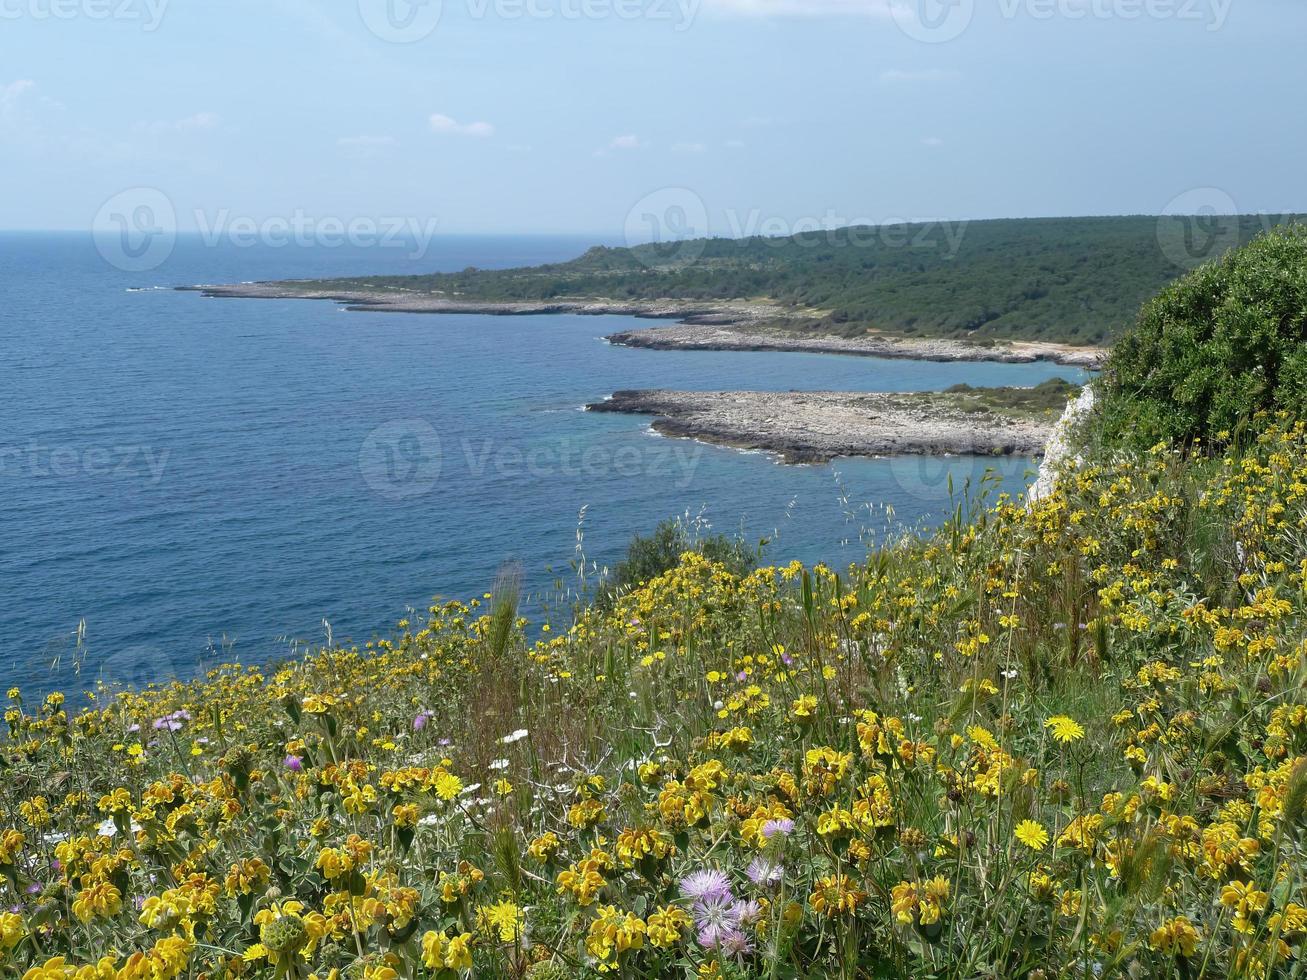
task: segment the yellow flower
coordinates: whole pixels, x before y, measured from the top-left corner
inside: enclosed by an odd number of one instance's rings
[[[33,967],[24,973],[22,980],[65,980],[73,975],[74,969],[66,964],[64,956],[47,959],[41,967]]]
[[[0,912],[0,950],[12,949],[23,937],[26,931],[22,918],[17,914],[9,912]]]
[[[490,934],[496,934],[501,942],[514,942],[522,936],[524,927],[524,915],[515,903],[505,901],[493,905],[477,907],[477,917],[481,929]]]
[[[472,965],[470,950],[473,935],[465,933],[451,938],[442,932],[428,931],[423,936],[421,941],[424,966],[436,971],[445,968],[457,970],[470,969]]]
[[[618,969],[617,961],[621,954],[630,949],[642,948],[647,928],[644,921],[630,913],[621,913],[613,906],[603,906],[598,911],[597,918],[592,922],[586,940],[586,950],[598,960],[598,968],[602,973]]]
[[[1048,831],[1039,823],[1032,820],[1025,820],[1018,824],[1015,830],[1015,836],[1018,841],[1033,850],[1039,850],[1045,847],[1049,840]]]
[[[1178,916],[1165,922],[1151,933],[1149,944],[1150,948],[1169,955],[1188,958],[1193,955],[1201,938],[1201,932],[1184,916]]]
[[[692,918],[685,910],[675,906],[667,905],[647,917],[647,934],[653,946],[660,948],[670,948],[678,943],[685,931],[692,923]]]
[[[1082,726],[1072,718],[1062,715],[1049,717],[1044,723],[1044,727],[1051,730],[1054,740],[1064,744],[1076,741],[1084,737],[1085,732]]]
[[[121,893],[117,887],[106,881],[101,881],[79,892],[73,903],[72,908],[75,916],[85,924],[95,918],[109,918],[117,914],[122,909]]]
[[[866,894],[854,887],[852,879],[847,876],[838,874],[824,877],[817,880],[809,897],[809,903],[816,912],[830,916],[841,914],[853,914],[866,898]]]

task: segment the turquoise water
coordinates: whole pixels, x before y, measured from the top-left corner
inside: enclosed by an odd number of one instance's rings
[[[884,528],[883,504],[908,523],[935,521],[947,506],[947,480],[979,479],[994,460],[847,460],[825,467],[784,467],[768,457],[651,436],[646,418],[583,413],[579,406],[623,387],[910,390],[955,384],[1027,384],[1081,373],[1049,365],[943,364],[781,353],[665,352],[609,347],[600,335],[649,322],[617,317],[507,317],[345,313],[324,302],[210,299],[156,287],[203,282],[503,266],[568,258],[589,244],[575,239],[448,239],[417,264],[402,249],[242,248],[183,239],[164,266],[143,275],[120,272],[103,262],[87,237],[9,234],[0,242],[0,684],[89,686],[98,677],[128,681],[191,672],[199,664],[234,655],[252,661],[286,653],[292,640],[321,641],[327,620],[336,639],[368,640],[435,595],[466,597],[487,591],[504,562],[516,562],[535,605],[559,581],[572,588],[579,523],[587,559],[601,566],[617,560],[630,536],[670,516],[687,513],[718,530],[773,537],[769,558],[848,563],[865,554],[864,531]],[[1034,461],[1016,458],[997,463],[1005,487],[1019,490]]]

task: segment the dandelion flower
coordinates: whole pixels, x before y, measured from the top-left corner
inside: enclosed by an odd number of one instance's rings
[[[1033,820],[1024,820],[1018,824],[1015,830],[1015,837],[1020,843],[1033,850],[1041,850],[1046,846],[1049,840],[1049,835],[1046,829],[1039,823]]]
[[[1068,716],[1059,715],[1051,717],[1045,721],[1045,728],[1050,729],[1055,740],[1061,743],[1071,743],[1084,737],[1085,731],[1080,724]]]

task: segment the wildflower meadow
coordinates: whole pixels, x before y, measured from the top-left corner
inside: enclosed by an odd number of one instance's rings
[[[1164,442],[1143,450],[1089,446],[1038,503],[974,490],[937,531],[902,534],[846,570],[791,564],[739,573],[690,551],[668,572],[559,623],[525,623],[510,589],[469,602],[435,602],[426,622],[400,622],[392,638],[273,665],[223,667],[198,678],[134,692],[9,693],[0,752],[0,975],[28,980],[144,980],[252,978],[800,978],[1304,977],[1307,898],[1307,426],[1287,412],[1260,413],[1240,433],[1210,432],[1200,449]]]

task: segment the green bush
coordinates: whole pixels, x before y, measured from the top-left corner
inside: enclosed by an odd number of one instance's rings
[[[721,563],[734,574],[742,575],[757,566],[766,542],[760,542],[757,548],[748,547],[742,539],[721,534],[696,538],[681,520],[669,519],[659,524],[650,535],[636,535],[628,546],[626,557],[618,563],[605,583],[600,599],[602,605],[609,606],[615,598],[677,566],[685,552],[698,552],[710,560]]]
[[[1135,328],[1115,345],[1103,381],[1103,436],[1109,444],[1144,446],[1172,439],[1188,446],[1224,432],[1234,434],[1258,411],[1288,410],[1296,417],[1307,417],[1307,225],[1280,227],[1175,282],[1142,308]]]

